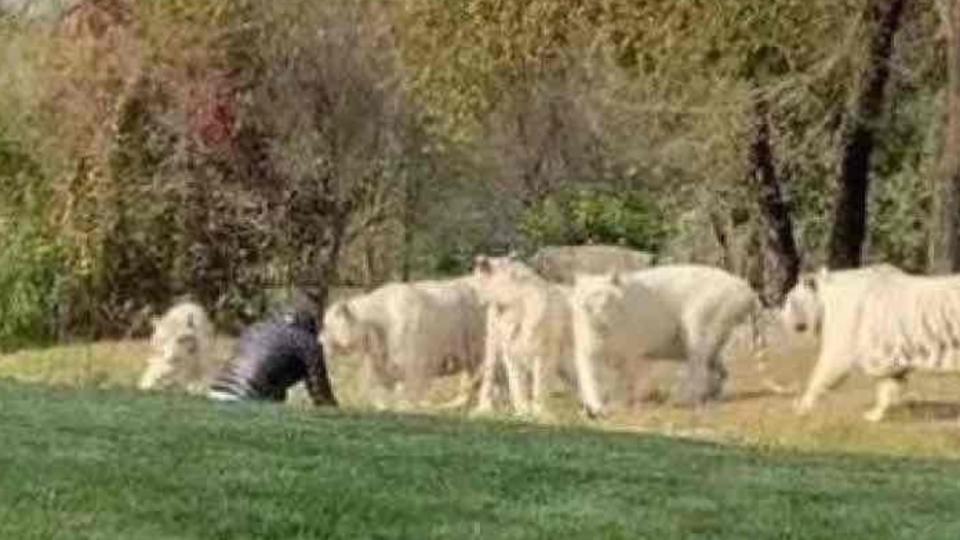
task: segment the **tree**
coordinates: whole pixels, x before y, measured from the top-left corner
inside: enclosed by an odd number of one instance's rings
[[[935,229],[936,236],[933,240],[932,264],[935,270],[943,273],[960,271],[960,3],[956,0],[937,0],[942,26],[946,31],[946,43],[947,95],[946,114],[947,118],[940,158],[938,179],[936,191],[936,206],[938,225]]]
[[[259,54],[248,113],[265,151],[263,158],[269,163],[269,174],[258,183],[273,216],[271,227],[282,235],[278,240],[288,282],[305,289],[322,314],[345,244],[387,218],[405,196],[404,174],[423,156],[425,145],[416,112],[410,105],[401,84],[391,27],[380,2],[348,0],[318,3],[305,0],[263,7],[269,17],[256,36]]]
[[[749,147],[749,177],[756,194],[760,211],[763,232],[764,270],[763,289],[760,294],[767,305],[776,305],[781,303],[786,294],[796,283],[800,268],[800,259],[794,237],[791,213],[784,199],[774,160],[766,99],[756,94],[753,98],[751,112],[753,122],[752,131],[752,141]]]
[[[885,88],[890,75],[890,60],[893,52],[894,38],[899,27],[906,0],[867,0],[865,16],[868,50],[865,67],[859,81],[854,105],[844,127],[842,139],[843,148],[840,169],[839,185],[829,246],[829,267],[834,268],[858,267],[861,263],[863,246],[866,235],[867,202],[870,180],[870,159],[874,148],[877,129],[883,112]]]

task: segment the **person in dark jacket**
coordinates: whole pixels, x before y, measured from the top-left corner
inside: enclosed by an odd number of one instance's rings
[[[288,389],[303,379],[314,405],[337,405],[326,368],[323,351],[318,341],[318,327],[315,317],[306,309],[286,309],[246,329],[238,340],[233,355],[214,378],[207,396],[218,401],[263,400],[282,402],[286,400]]]

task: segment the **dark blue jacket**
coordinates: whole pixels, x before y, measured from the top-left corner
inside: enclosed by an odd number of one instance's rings
[[[242,399],[259,399],[275,401],[284,401],[291,386],[304,379],[313,402],[318,405],[336,405],[326,368],[322,349],[318,342],[316,322],[312,316],[303,312],[285,312],[253,325],[243,332],[236,345],[234,354],[214,379],[210,389],[215,391],[230,394]]]

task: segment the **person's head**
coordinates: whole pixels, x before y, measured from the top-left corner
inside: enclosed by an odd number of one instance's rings
[[[278,317],[284,324],[307,332],[313,335],[318,335],[318,326],[315,315],[311,311],[301,308],[288,307],[279,311]]]

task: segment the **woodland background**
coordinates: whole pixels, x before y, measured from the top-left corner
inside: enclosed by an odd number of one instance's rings
[[[332,286],[360,286],[465,272],[476,253],[530,252],[547,244],[613,243],[653,252],[663,260],[714,263],[746,277],[774,304],[795,281],[799,270],[825,264],[838,269],[883,260],[916,272],[950,272],[960,266],[960,0],[647,0],[286,0],[268,3],[249,0],[0,0],[0,248],[0,350],[61,340],[110,338],[148,331],[148,320],[179,295],[191,294],[215,312],[220,326],[230,330],[261,314],[275,290],[306,289],[322,307]]]

